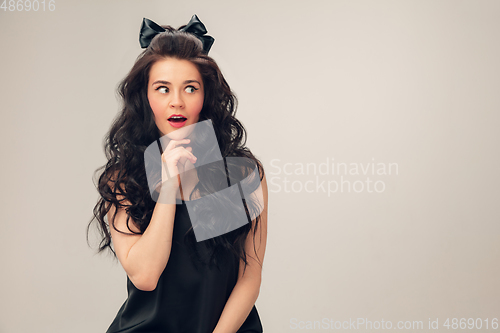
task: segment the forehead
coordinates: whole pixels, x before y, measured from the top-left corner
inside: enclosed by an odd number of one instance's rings
[[[201,82],[201,75],[198,70],[196,66],[191,62],[185,59],[165,58],[154,63],[150,70],[149,81],[151,82],[157,80],[166,80],[175,83],[178,81],[182,82],[189,79],[197,80]]]

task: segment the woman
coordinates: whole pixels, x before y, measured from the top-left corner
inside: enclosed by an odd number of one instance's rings
[[[124,103],[106,138],[105,150],[108,161],[100,175],[97,187],[101,197],[94,209],[94,218],[103,237],[98,252],[109,249],[120,262],[127,274],[128,297],[106,332],[188,332],[192,333],[231,332],[263,332],[262,326],[255,304],[260,288],[262,267],[267,235],[267,185],[261,162],[245,147],[246,131],[235,117],[236,99],[214,60],[207,55],[213,41],[195,14],[189,23],[177,29],[167,26],[160,26],[144,18],[140,36],[141,46],[145,49],[118,88]],[[158,144],[161,172],[151,173],[148,167],[147,149]],[[202,124],[209,124],[219,145],[207,145],[210,134]],[[247,223],[235,228],[234,220],[243,213]],[[203,222],[196,226],[192,216],[202,217]],[[210,235],[200,239],[202,228]],[[220,225],[231,226],[222,231]]]

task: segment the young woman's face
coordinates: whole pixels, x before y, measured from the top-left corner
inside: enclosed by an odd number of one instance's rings
[[[166,135],[180,128],[197,123],[199,119],[199,114],[203,106],[204,98],[204,89],[201,75],[195,65],[191,61],[172,58],[167,58],[162,60],[157,61],[150,69],[148,86],[147,92],[149,103],[154,114],[155,122],[162,135]]]

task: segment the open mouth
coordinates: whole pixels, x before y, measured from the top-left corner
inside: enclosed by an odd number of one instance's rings
[[[183,116],[179,115],[172,115],[168,120],[171,126],[177,128],[183,127],[188,119]]]
[[[187,120],[187,118],[180,116],[173,116],[169,118],[168,121],[176,123],[181,123]]]

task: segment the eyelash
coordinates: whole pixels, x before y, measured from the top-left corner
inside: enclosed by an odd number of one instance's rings
[[[168,87],[164,86],[160,86],[158,87],[154,90],[158,91],[162,88],[166,88],[168,91]],[[194,86],[188,86],[185,88],[193,88],[195,92],[196,91],[200,89],[199,88],[195,88]]]

